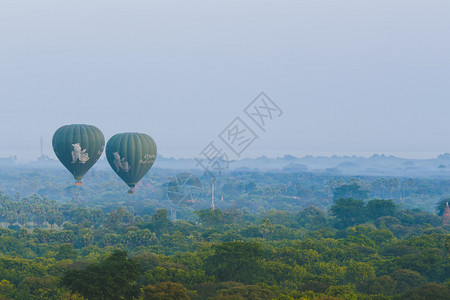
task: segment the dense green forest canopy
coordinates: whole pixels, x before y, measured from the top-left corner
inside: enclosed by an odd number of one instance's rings
[[[0,257],[0,299],[163,299],[448,299],[450,295],[450,227],[442,223],[443,208],[448,198],[448,182],[443,179],[430,179],[363,177],[333,177],[303,173],[227,173],[216,182],[216,210],[210,210],[210,179],[198,175],[205,189],[203,198],[189,206],[177,206],[164,194],[165,185],[175,173],[165,170],[157,170],[144,178],[135,195],[127,195],[120,180],[100,170],[85,175],[84,187],[73,187],[70,176],[39,170],[1,170],[0,175]]]
[[[216,198],[216,206],[225,209],[235,208],[248,210],[253,213],[264,210],[275,209],[293,211],[312,206],[327,210],[331,206],[333,199],[346,198],[365,199],[391,199],[403,208],[418,209],[434,213],[436,202],[450,197],[450,178],[431,178],[381,177],[371,176],[339,176],[302,172],[269,172],[235,171],[222,173],[218,178],[215,186]],[[125,206],[130,210],[134,209],[137,214],[142,201],[152,204],[154,208],[176,209],[186,220],[192,211],[210,207],[211,191],[211,178],[195,169],[192,174],[200,179],[202,190],[192,205],[175,205],[167,196],[167,187],[178,172],[173,170],[161,169],[152,169],[136,187],[137,193],[133,198],[122,192],[126,186],[111,170],[95,167],[84,176],[84,183],[82,187],[74,187],[70,173],[60,167],[51,167],[43,168],[31,164],[21,167],[11,167],[3,166],[0,170],[0,190],[12,198],[21,198],[35,193],[61,203],[76,199],[91,207],[97,206],[105,210]],[[222,195],[224,200],[220,202]]]

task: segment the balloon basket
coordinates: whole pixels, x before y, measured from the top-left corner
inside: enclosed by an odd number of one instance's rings
[[[129,191],[128,189],[128,194],[135,194],[135,193],[134,189],[130,189]]]
[[[82,182],[80,181],[76,181],[75,184],[77,186],[82,186]]]

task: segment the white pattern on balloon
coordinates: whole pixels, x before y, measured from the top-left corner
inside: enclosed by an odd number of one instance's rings
[[[129,164],[128,163],[125,159],[126,158],[121,158],[118,152],[115,152],[113,153],[114,157],[114,162],[117,172],[123,171],[124,172],[129,172],[130,168]]]
[[[89,156],[87,152],[86,154],[86,149],[82,150],[81,149],[80,143],[75,143],[77,144],[72,144],[73,148],[72,155],[72,163],[76,163],[78,159],[79,161],[79,162],[83,164],[87,162],[89,160]]]

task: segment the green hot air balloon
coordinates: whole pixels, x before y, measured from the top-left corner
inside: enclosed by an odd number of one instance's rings
[[[105,143],[104,137],[101,131],[96,126],[81,124],[74,124],[70,125],[66,125],[61,127],[54,132],[52,143],[54,152],[60,161],[72,174],[76,180],[75,185],[82,185],[81,180],[83,176],[96,162],[103,152]]]
[[[134,195],[134,187],[139,181],[148,171],[152,166],[156,158],[157,152],[157,147],[155,141],[148,135],[140,133],[120,133],[122,134],[117,134],[110,138],[106,146],[106,156],[109,163],[112,168],[117,174],[130,188],[129,193]]]

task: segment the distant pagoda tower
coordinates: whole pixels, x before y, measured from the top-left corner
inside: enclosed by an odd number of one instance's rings
[[[214,197],[215,185],[215,181],[216,181],[214,177],[212,180],[212,187],[211,189],[212,195],[211,210],[213,211],[215,210]]]
[[[443,225],[450,225],[450,211],[449,204],[447,201],[446,206],[443,213]]]

